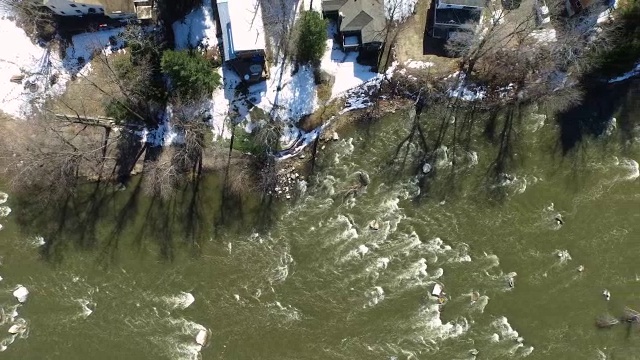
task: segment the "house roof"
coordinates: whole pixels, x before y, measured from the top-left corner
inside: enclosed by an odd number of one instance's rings
[[[481,15],[481,11],[475,9],[453,8],[441,8],[435,10],[435,25],[450,25],[459,26],[471,22],[479,22]]]
[[[223,37],[225,60],[230,60],[236,57],[237,52],[265,49],[265,44],[264,29],[261,9],[258,0],[217,0],[218,11]]]
[[[486,4],[486,0],[439,0],[438,7],[449,5],[468,6],[480,8],[484,8]]]
[[[323,0],[321,5],[324,12],[340,11],[338,10],[349,0]]]
[[[384,30],[386,26],[386,22],[384,10],[383,0],[346,0],[339,10],[342,17],[340,32],[357,31],[361,31],[362,43],[381,42],[384,40]]]

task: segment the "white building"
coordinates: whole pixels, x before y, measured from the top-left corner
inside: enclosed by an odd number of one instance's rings
[[[245,81],[254,82],[268,76],[265,66],[266,47],[262,11],[258,0],[217,0],[218,15],[222,34],[224,58],[241,76]]]
[[[105,15],[115,19],[121,19],[134,18],[147,19],[151,17],[151,12],[153,0],[36,0],[36,2],[49,9],[54,13],[61,16]]]

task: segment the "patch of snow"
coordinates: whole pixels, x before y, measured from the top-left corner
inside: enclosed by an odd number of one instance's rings
[[[414,13],[415,7],[417,0],[384,0],[385,10],[385,15],[387,19],[397,21],[403,21]]]
[[[212,12],[212,5],[211,0],[203,0],[201,6],[193,10],[181,20],[174,22],[172,25],[175,37],[175,45],[177,50],[195,48],[201,46],[208,49],[212,49],[216,47],[218,43],[216,33],[216,26]]]
[[[72,43],[65,50],[64,66],[70,73],[80,73],[93,57],[96,51],[101,51],[105,55],[109,55],[122,49],[124,45],[123,41],[119,37],[125,29],[117,28],[115,29],[103,30],[95,32],[78,34],[72,37]],[[81,57],[85,62],[80,61]]]
[[[359,64],[355,61],[359,53],[355,52],[344,53],[340,48],[339,44],[334,44],[333,37],[337,32],[337,25],[332,21],[329,26],[324,56],[321,61],[321,69],[334,76],[335,80],[332,89],[331,98],[336,98],[343,94],[348,90],[359,86],[375,78],[379,75],[377,72],[371,71],[371,67]]]
[[[447,93],[448,96],[454,98],[459,98],[466,101],[471,101],[482,100],[486,96],[486,92],[483,89],[472,84],[467,84],[464,73],[457,72],[447,77],[447,79],[454,79],[453,83]]]
[[[307,11],[308,10],[313,10],[322,13],[322,2],[318,0],[304,0],[303,6],[303,10]]]
[[[113,46],[110,42],[112,37],[118,37],[122,29],[115,29],[74,35],[70,44],[65,50],[64,59],[52,50],[50,44],[34,44],[24,31],[15,22],[10,11],[3,8],[0,12],[0,46],[6,50],[0,53],[0,72],[4,78],[0,78],[0,100],[2,104],[2,111],[12,116],[19,117],[25,116],[31,113],[32,107],[41,105],[48,96],[55,96],[63,93],[72,75],[85,74],[89,71],[88,64],[97,49],[109,54],[121,48],[123,42],[117,41]],[[9,82],[10,78],[17,75],[24,75],[21,83]],[[52,85],[53,76],[58,77]],[[81,57],[83,61],[77,61]]]
[[[492,23],[495,25],[504,23],[504,19],[505,15],[502,9],[496,9],[498,10],[494,10],[491,15]]]
[[[309,132],[305,132],[300,129],[300,134],[298,138],[292,146],[285,150],[280,151],[276,155],[276,159],[281,160],[285,160],[295,156],[299,153],[310,144],[319,136],[322,131],[330,122],[326,122],[326,123],[319,127]]]
[[[434,63],[430,62],[425,62],[413,60],[409,59],[404,65],[409,68],[416,69],[425,69],[434,66]]]
[[[551,28],[547,29],[543,29],[535,30],[531,32],[531,36],[535,39],[540,42],[547,43],[554,42],[557,40],[556,31],[555,29]]]
[[[640,62],[636,64],[636,66],[632,70],[622,75],[615,78],[609,80],[609,83],[614,83],[626,80],[640,74]]]
[[[270,79],[251,86],[249,90],[250,94],[250,99],[254,105],[271,114],[275,119],[285,120],[296,122],[305,115],[313,113],[318,107],[318,102],[313,69],[308,66],[301,66],[295,74],[293,74],[293,66],[280,60],[276,65],[272,66]]]

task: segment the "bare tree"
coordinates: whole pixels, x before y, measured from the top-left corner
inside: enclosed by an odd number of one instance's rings
[[[63,119],[44,113],[38,113],[28,119],[20,121],[8,120],[1,124],[4,136],[0,140],[0,161],[4,165],[12,186],[16,192],[28,192],[39,195],[44,203],[73,193],[84,178],[99,180],[108,177],[115,161],[115,157],[113,153],[114,137],[109,137],[109,132],[102,125],[79,123],[71,119]]]

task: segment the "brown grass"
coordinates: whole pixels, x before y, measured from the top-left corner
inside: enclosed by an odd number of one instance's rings
[[[87,116],[105,116],[105,101],[113,96],[110,94],[118,94],[120,91],[113,80],[114,76],[104,60],[97,57],[90,62],[92,71],[86,76],[79,75],[75,80],[68,82],[65,93],[52,101],[51,108],[55,113],[72,114],[76,113]],[[109,56],[108,60],[110,64],[118,57],[130,56],[128,54],[117,54]]]
[[[427,15],[431,5],[431,0],[418,0],[416,7],[416,14],[408,18],[404,24],[402,24],[396,39],[395,50],[396,59],[402,64],[410,60],[431,62],[435,65],[431,70],[432,74],[437,76],[448,74],[457,70],[457,63],[455,59],[433,55],[425,55],[423,52],[423,44],[425,29],[427,25]]]

